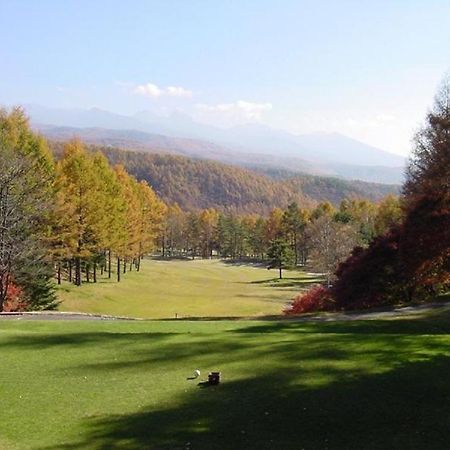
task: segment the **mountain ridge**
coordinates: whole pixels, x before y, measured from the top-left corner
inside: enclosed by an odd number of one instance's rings
[[[173,139],[177,141],[177,145],[165,145],[164,150],[175,146],[178,153],[198,157],[204,157],[225,162],[235,162],[246,167],[251,159],[263,159],[267,165],[294,169],[301,172],[361,179],[367,181],[376,181],[402,184],[405,158],[385,151],[340,134],[319,132],[297,135],[260,124],[246,124],[224,129],[196,122],[189,116],[179,113],[174,113],[167,117],[157,116],[152,113],[142,111],[132,116],[121,115],[95,108],[89,110],[77,109],[55,109],[29,105],[28,109],[33,125],[51,137],[55,137],[52,128],[75,128],[68,135],[77,134],[97,144],[108,144],[107,139],[103,136],[93,137],[93,129],[102,134],[107,130],[117,138],[109,144],[130,148],[138,143],[143,150],[143,141],[154,142],[154,135],[165,136],[166,141]],[[140,137],[137,142],[125,143],[132,132],[153,135],[146,138]],[[192,140],[197,141],[196,150],[192,152]],[[209,153],[215,144],[216,150],[213,155]],[[57,139],[68,137],[61,136],[61,130]],[[149,144],[144,148],[149,151]]]
[[[215,142],[191,138],[181,138],[131,129],[107,129],[99,127],[87,127],[83,128],[63,126],[57,126],[34,123],[33,127],[50,139],[59,140],[66,140],[77,137],[89,143],[155,153],[165,152],[235,164],[244,167],[252,167],[256,165],[267,168],[275,168],[292,170],[297,172],[315,175],[336,176],[348,179],[359,179],[370,182],[383,182],[387,184],[400,184],[403,174],[403,168],[378,166],[360,166],[356,164],[334,163],[323,164],[316,162],[287,153],[274,155],[269,153],[239,150],[235,147],[222,145]]]

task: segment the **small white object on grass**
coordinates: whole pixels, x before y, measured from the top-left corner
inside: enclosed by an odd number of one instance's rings
[[[195,369],[197,370],[194,370],[193,374],[195,378],[198,378],[201,374],[200,370],[199,369]]]

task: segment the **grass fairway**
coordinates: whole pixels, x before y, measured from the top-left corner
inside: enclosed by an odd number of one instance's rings
[[[2,321],[0,327],[2,370],[0,421],[0,449],[88,449],[213,450],[414,449],[447,449],[450,441],[450,323],[448,314],[443,318],[387,321],[319,323],[248,321],[191,322],[187,321],[109,322],[56,321],[52,322]],[[222,370],[223,383],[216,387],[205,387],[188,378],[195,368],[202,370],[202,379],[209,370]]]
[[[59,310],[119,315],[131,317],[152,318],[174,318],[176,313],[179,317],[223,317],[269,315],[280,314],[284,307],[301,288],[315,280],[302,272],[285,271],[283,280],[277,280],[277,271],[245,264],[227,264],[217,260],[173,261],[144,260],[140,273],[134,271],[125,274],[121,283],[101,278],[98,283],[84,284],[80,288],[65,282],[57,291],[62,303]]]

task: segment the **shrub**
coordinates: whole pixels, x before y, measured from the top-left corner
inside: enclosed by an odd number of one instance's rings
[[[17,286],[13,283],[10,283],[8,287],[6,298],[4,305],[4,311],[6,312],[25,311],[27,305],[23,298],[23,291]]]
[[[287,315],[293,315],[321,311],[331,311],[335,309],[335,304],[329,289],[321,285],[313,287],[306,292],[298,295],[294,298],[289,308],[288,308],[283,312]]]

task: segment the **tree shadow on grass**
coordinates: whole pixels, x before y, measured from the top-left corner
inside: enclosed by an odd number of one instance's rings
[[[269,373],[255,374],[247,379],[224,382],[218,386],[191,391],[178,399],[176,407],[144,410],[135,413],[103,417],[86,423],[87,434],[77,442],[66,445],[57,445],[51,449],[154,450],[179,450],[183,449],[204,450],[258,450],[341,449],[345,450],[406,449],[427,450],[447,448],[450,437],[450,385],[445,376],[450,370],[450,357],[439,356],[425,361],[406,363],[398,368],[385,373],[371,374],[348,373],[346,377],[323,386],[309,387],[304,384],[303,377],[310,376],[300,369],[278,370]],[[324,368],[328,373],[333,373],[333,368]]]
[[[264,260],[244,259],[220,259],[220,262],[227,265],[240,267],[242,266],[258,268],[266,268],[268,264],[268,262]]]
[[[441,320],[434,318],[422,317],[394,320],[368,320],[326,321],[328,316],[324,316],[324,320],[321,322],[319,317],[311,317],[311,321],[294,319],[268,321],[262,324],[246,325],[241,328],[230,330],[234,333],[248,334],[285,333],[283,332],[303,333],[338,334],[370,335],[374,334],[397,335],[443,335],[450,334],[450,320],[448,320],[448,313]]]
[[[149,258],[148,257],[149,260],[158,261],[163,261],[167,262],[174,261],[187,261],[185,262],[191,261],[195,261],[189,256],[184,256],[180,255],[168,256],[156,255]]]
[[[285,277],[281,279],[277,277],[272,278],[247,282],[243,282],[242,284],[263,285],[268,286],[266,287],[285,288],[283,287],[307,288],[314,284],[320,283],[322,280],[317,278],[311,277]]]
[[[43,349],[51,347],[65,347],[72,346],[76,347],[90,345],[99,345],[103,344],[114,345],[118,345],[122,342],[129,342],[131,338],[135,343],[153,342],[167,339],[180,333],[160,332],[153,332],[131,333],[123,332],[119,333],[107,332],[77,332],[77,333],[25,335],[12,337],[8,339],[1,339],[0,347],[17,348],[30,348]]]

